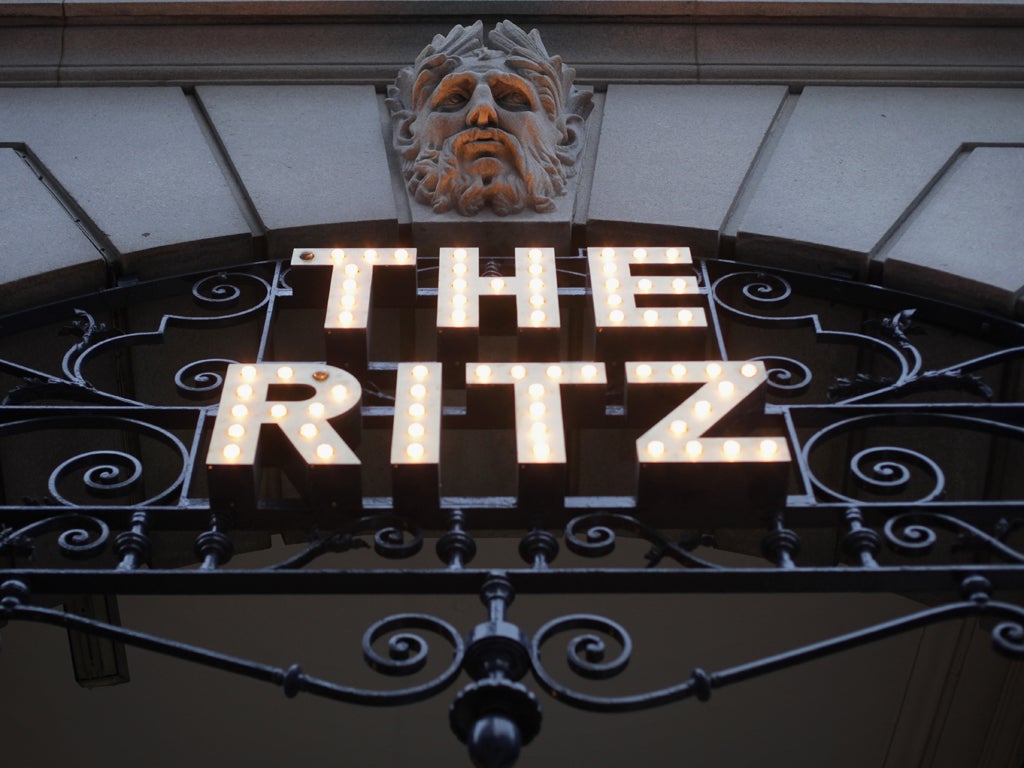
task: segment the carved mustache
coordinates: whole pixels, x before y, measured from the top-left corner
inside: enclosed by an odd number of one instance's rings
[[[468,143],[480,141],[498,142],[513,154],[517,151],[517,141],[514,137],[499,129],[487,129],[471,128],[463,131],[453,137],[451,148],[456,154]]]

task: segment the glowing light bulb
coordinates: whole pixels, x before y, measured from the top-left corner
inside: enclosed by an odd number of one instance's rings
[[[286,381],[291,380],[294,375],[294,370],[289,366],[282,366],[278,368],[276,373],[279,379]]]
[[[418,381],[423,381],[428,377],[429,369],[423,365],[417,365],[412,368],[411,373],[412,377]]]
[[[410,437],[418,439],[423,437],[425,433],[425,426],[421,423],[417,422],[409,425],[407,432]]]
[[[414,403],[409,406],[408,413],[410,417],[420,419],[425,415],[426,410],[424,405],[420,403]]]
[[[648,378],[652,373],[652,369],[650,365],[646,364],[639,364],[635,369],[635,374],[640,378]]]
[[[718,378],[722,374],[723,370],[721,366],[717,363],[711,362],[706,366],[705,371],[708,376],[713,379]]]
[[[695,415],[701,418],[707,418],[712,412],[712,405],[706,400],[699,400],[694,404],[693,409]]]
[[[342,325],[347,326],[352,324],[354,320],[354,314],[350,311],[346,310],[339,313],[338,317],[339,321]]]
[[[311,423],[304,423],[299,430],[301,436],[307,439],[311,439],[317,435],[319,431],[315,425]]]
[[[241,454],[241,450],[239,446],[235,444],[229,444],[224,447],[222,452],[224,457],[229,460],[236,460]]]
[[[453,296],[451,302],[453,306],[458,307],[465,307],[468,300],[466,294],[457,294]]]
[[[526,370],[524,366],[520,365],[514,365],[510,370],[511,377],[517,380],[520,380],[524,378],[526,374]]]
[[[611,259],[615,257],[615,252],[614,248],[606,247],[601,252],[602,258],[607,259]]]
[[[643,314],[643,318],[645,322],[649,325],[653,325],[657,323],[659,318],[657,310],[651,309],[647,309]]]
[[[466,320],[467,316],[465,310],[457,309],[451,313],[451,319],[454,323],[459,325],[463,324]]]
[[[540,398],[545,394],[545,390],[544,386],[538,383],[534,383],[529,386],[528,391],[529,395],[534,398]]]
[[[505,286],[505,281],[501,278],[495,278],[491,279],[490,284],[491,289],[495,292],[499,292],[503,290]]]
[[[247,384],[243,384],[236,389],[236,396],[241,399],[248,399],[252,397],[254,392],[252,387]]]
[[[346,294],[341,297],[340,303],[343,308],[347,309],[351,309],[355,307],[356,303],[356,297],[350,294]]]
[[[333,261],[338,262],[342,261],[345,257],[345,250],[338,248],[331,250],[331,257]]]
[[[396,250],[394,256],[397,261],[406,261],[409,257],[409,252],[405,249],[400,248]]]
[[[541,461],[545,461],[549,458],[551,453],[549,444],[545,442],[539,442],[534,444],[533,449],[534,456]]]
[[[644,292],[648,292],[652,289],[653,285],[652,281],[646,278],[638,281],[637,285],[640,291]]]
[[[606,300],[608,305],[614,307],[620,306],[622,303],[622,297],[618,294],[610,294]]]
[[[686,283],[684,279],[680,278],[674,278],[671,283],[672,288],[675,293],[684,293],[686,289]]]
[[[462,261],[466,259],[468,254],[467,249],[460,248],[456,248],[453,252],[453,258],[457,261]]]
[[[427,392],[426,387],[422,384],[418,383],[410,386],[409,394],[416,400],[422,400],[426,396]]]
[[[348,389],[343,385],[339,384],[333,386],[330,391],[332,398],[339,401],[344,400],[348,394]]]
[[[546,318],[546,314],[540,310],[534,310],[530,315],[530,321],[535,325],[539,325],[545,322]]]
[[[535,248],[530,250],[528,254],[528,258],[532,261],[536,262],[541,260],[543,256],[543,252],[539,249]]]
[[[488,365],[479,365],[474,369],[475,376],[479,379],[484,380],[490,377],[492,373],[492,368]]]
[[[468,271],[468,268],[466,264],[461,262],[458,262],[453,265],[452,269],[453,273],[460,277],[465,275]]]
[[[735,385],[730,381],[724,380],[719,383],[717,388],[720,396],[725,397],[731,396],[735,391]]]
[[[642,261],[646,259],[647,255],[646,249],[642,248],[636,248],[632,254],[634,259],[638,261]]]
[[[693,314],[691,310],[683,309],[678,312],[677,317],[679,324],[686,325],[692,322],[693,318]]]
[[[530,429],[530,436],[536,440],[545,438],[548,433],[548,427],[542,422],[535,422]]]
[[[243,366],[240,372],[241,378],[245,381],[251,381],[255,379],[257,372],[255,366],[247,365]]]
[[[244,405],[240,404],[235,404],[231,409],[231,414],[234,418],[238,419],[242,419],[248,416],[249,412],[248,408]]]
[[[665,452],[665,446],[663,442],[655,440],[649,442],[646,447],[648,455],[654,458],[661,458]]]
[[[323,418],[325,412],[325,408],[323,404],[318,402],[314,402],[309,405],[306,412],[313,418]]]
[[[544,266],[538,263],[534,263],[529,266],[528,271],[530,275],[536,277],[544,273]]]
[[[228,436],[234,439],[239,439],[243,437],[245,433],[245,428],[240,424],[232,424],[227,431]]]
[[[543,417],[546,413],[547,409],[543,402],[533,402],[529,407],[529,413],[532,418],[538,419]]]
[[[563,371],[561,366],[555,365],[551,365],[546,370],[546,374],[549,378],[557,380],[562,376]]]
[[[741,447],[740,443],[734,440],[728,440],[723,443],[722,451],[726,458],[733,459],[737,458],[741,452]]]
[[[684,451],[690,458],[698,458],[703,452],[703,446],[698,440],[691,440],[686,443]]]
[[[315,451],[317,457],[322,460],[328,460],[333,457],[334,453],[333,447],[325,443],[318,445]]]
[[[742,366],[740,371],[742,376],[748,378],[752,378],[758,374],[758,368],[755,364],[747,363]]]
[[[452,281],[452,288],[457,292],[462,292],[466,290],[467,286],[466,280],[460,278]]]
[[[534,278],[529,281],[529,290],[535,293],[543,290],[545,286],[544,282],[539,278]]]
[[[605,289],[611,292],[617,291],[620,288],[621,284],[619,280],[615,278],[610,278],[605,281]]]
[[[620,309],[615,309],[609,313],[609,320],[613,323],[617,324],[622,322],[624,319],[624,314]]]
[[[618,266],[613,262],[609,262],[604,265],[603,270],[605,276],[610,277],[615,275],[618,270]]]
[[[359,266],[354,263],[347,263],[344,269],[344,273],[349,277],[353,277],[357,276],[360,272]]]
[[[353,293],[357,291],[358,287],[358,283],[353,279],[347,279],[343,281],[342,287],[343,291],[349,293]]]
[[[364,260],[371,263],[376,261],[378,257],[378,252],[374,249],[366,249],[363,254]]]
[[[537,292],[530,297],[529,302],[532,307],[538,308],[544,306],[545,302],[545,297]]]
[[[587,364],[581,368],[581,376],[586,380],[590,380],[596,377],[597,373],[597,369],[596,366]]]
[[[425,453],[424,447],[421,443],[413,442],[408,445],[406,451],[408,457],[414,460],[418,460],[422,459]]]
[[[271,416],[277,419],[280,419],[287,415],[287,407],[282,404],[278,403],[271,407],[270,412]]]
[[[666,256],[669,261],[676,261],[679,257],[679,250],[675,248],[669,248],[666,252]]]
[[[671,366],[670,371],[671,375],[675,378],[680,379],[685,377],[687,373],[686,366],[680,363],[676,363]]]
[[[772,458],[778,454],[779,450],[779,444],[774,440],[766,439],[759,442],[759,451],[764,458]]]
[[[685,421],[676,419],[672,421],[669,426],[670,431],[674,436],[679,437],[688,431],[688,426]]]

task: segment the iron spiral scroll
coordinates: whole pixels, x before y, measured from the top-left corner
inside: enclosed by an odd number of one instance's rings
[[[509,494],[415,497],[401,506],[377,483],[352,508],[309,504],[276,475],[251,510],[214,501],[207,492],[203,462],[228,364],[277,360],[275,323],[319,331],[319,307],[303,301],[301,281],[283,262],[258,263],[191,279],[124,289],[78,307],[47,309],[56,351],[21,358],[0,352],[0,461],[10,462],[0,503],[0,623],[35,622],[70,629],[268,683],[291,697],[301,694],[375,708],[447,698],[449,726],[477,766],[510,766],[543,731],[545,711],[560,705],[591,712],[639,712],[688,700],[711,701],[726,687],[934,624],[981,616],[993,649],[1009,658],[1024,658],[1024,491],[1011,470],[1024,454],[1024,405],[1018,380],[1024,352],[1024,327],[863,286],[715,261],[695,266],[716,360],[761,360],[767,373],[767,414],[794,456],[785,500],[732,528],[704,512],[701,499],[684,498],[659,518],[643,506],[613,466],[591,486],[574,475],[569,496],[534,504]],[[317,676],[313,663],[274,665],[59,610],[46,597],[57,594],[209,595],[324,595],[343,607],[345,596],[433,596],[459,602],[459,613],[407,605],[359,623],[351,655],[376,683],[363,686]],[[745,654],[723,661],[647,643],[641,618],[577,600],[585,596],[812,593],[842,595],[861,591],[926,595],[929,602],[890,618],[767,655]],[[378,444],[395,419],[395,364],[389,357],[357,372],[368,445]],[[560,302],[584,329],[587,317],[582,255],[560,260]],[[590,428],[607,432],[633,430],[621,384],[611,377],[604,409]],[[472,431],[480,427],[457,397],[443,407],[443,429]],[[388,315],[393,325],[416,328],[416,311],[434,306],[436,288],[419,288],[413,313]],[[581,463],[592,447],[583,429],[568,435],[569,455]],[[138,365],[160,371],[152,386],[120,386]],[[535,596],[561,596],[554,614],[530,615]],[[467,618],[464,604],[478,598],[484,607],[477,621]],[[859,311],[830,314],[830,306],[849,297]],[[255,560],[272,535],[288,541]],[[652,665],[659,670],[657,684],[635,678]],[[21,454],[8,446],[23,438],[36,447]],[[942,335],[947,314],[955,320],[954,330]],[[438,267],[421,269],[431,281]]]

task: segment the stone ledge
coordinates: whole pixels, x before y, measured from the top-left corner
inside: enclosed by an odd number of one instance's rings
[[[750,0],[552,0],[342,0],[138,0],[68,0],[62,4],[59,0],[0,1],[0,17],[23,17],[76,19],[149,20],[156,22],[178,19],[332,19],[359,18],[462,17],[469,20],[482,16],[611,18],[619,22],[625,18],[656,17],[691,20],[716,19],[778,20],[869,19],[893,22],[910,21],[984,23],[1024,20],[1024,5],[1019,0],[972,2],[937,2],[933,0],[856,0],[852,2],[821,0],[784,0],[777,2],[754,2]]]

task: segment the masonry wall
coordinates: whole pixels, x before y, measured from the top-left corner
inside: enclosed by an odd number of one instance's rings
[[[778,4],[775,19],[736,15],[736,5],[694,4],[696,19],[668,17],[661,5],[636,3],[635,20],[599,16],[537,21],[548,47],[579,67],[581,83],[596,91],[586,154],[561,248],[606,244],[691,244],[697,253],[851,277],[1024,318],[1024,38],[1018,5],[928,5],[939,17],[922,26],[923,5],[862,3],[884,18],[869,28],[836,14],[811,4]],[[128,20],[124,5],[43,3],[6,3],[0,18],[0,260],[0,314],[128,281],[289,255],[293,247],[374,243],[437,247],[418,225],[425,213],[408,201],[390,157],[382,87],[434,34],[475,17],[457,4],[436,4],[452,21],[399,17],[265,25],[255,18],[226,21],[219,3],[142,4]],[[583,14],[570,4],[548,11]]]

